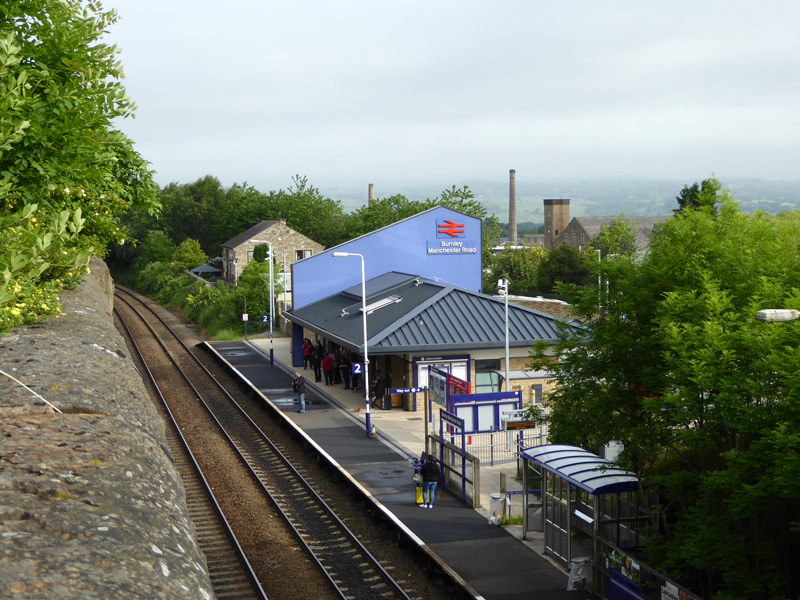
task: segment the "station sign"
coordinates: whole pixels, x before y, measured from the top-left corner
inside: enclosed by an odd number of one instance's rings
[[[392,394],[418,393],[423,392],[425,388],[423,387],[412,387],[408,388],[393,388],[388,391]]]

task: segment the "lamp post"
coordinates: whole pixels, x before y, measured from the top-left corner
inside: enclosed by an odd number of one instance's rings
[[[509,372],[509,364],[510,360],[509,353],[509,339],[508,316],[508,306],[509,284],[510,283],[508,279],[500,279],[498,282],[498,287],[502,292],[505,297],[505,373],[506,391],[510,391]]]
[[[273,263],[273,250],[271,242],[267,241],[251,240],[250,243],[261,244],[267,243],[269,251],[268,256],[264,259],[269,262],[269,293],[270,297],[269,302],[269,318],[270,340],[270,365],[274,366],[273,330],[274,312],[274,286]]]
[[[365,264],[363,255],[358,253],[338,252],[334,252],[333,257],[341,257],[358,256],[361,260],[362,300],[363,341],[364,347],[364,365],[365,399],[366,421],[366,437],[371,438],[371,423],[369,393],[369,386],[370,384],[368,363],[369,365],[368,355],[367,318],[366,303],[365,280]]]
[[[283,320],[284,338],[287,334],[287,321],[285,317],[286,305],[286,288],[287,284],[286,273],[287,273],[286,266],[286,254],[287,250],[285,248],[283,251],[283,260],[282,264],[283,272]]]

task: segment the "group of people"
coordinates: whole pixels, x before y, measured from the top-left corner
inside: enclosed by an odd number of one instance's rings
[[[311,340],[305,338],[303,346],[304,369],[313,368],[316,383],[322,382],[323,374],[325,379],[324,386],[331,386],[344,383],[344,390],[358,391],[359,375],[352,373],[353,357],[347,351],[338,349],[326,353],[321,343],[312,344]]]
[[[324,386],[330,386],[344,384],[344,389],[357,392],[360,376],[352,373],[352,364],[359,359],[355,354],[351,354],[342,349],[326,352],[320,341],[313,343],[307,337],[303,344],[304,370],[310,368],[314,371],[316,383],[322,382],[322,378],[324,374],[325,381]],[[376,369],[370,384],[370,403],[373,409],[386,393],[386,385],[379,369]],[[293,386],[298,394],[300,409],[296,412],[305,412],[304,394],[305,390],[305,378],[296,371]],[[300,389],[302,388],[302,399]]]

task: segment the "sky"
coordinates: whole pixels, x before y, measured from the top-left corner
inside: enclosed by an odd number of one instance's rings
[[[116,9],[120,17],[104,40],[118,46],[126,75],[124,85],[137,106],[136,119],[117,122],[155,171],[158,184],[187,183],[211,173],[226,186],[245,181],[263,191],[288,187],[294,174],[304,175],[317,188],[441,184],[480,180],[503,181],[514,168],[518,180],[617,178],[659,178],[695,181],[710,175],[800,180],[800,4],[796,0],[759,3],[751,0],[646,2],[590,1],[352,1],[192,0],[103,0],[104,9]]]

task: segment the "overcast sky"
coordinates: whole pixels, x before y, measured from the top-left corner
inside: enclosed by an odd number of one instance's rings
[[[104,0],[104,9],[116,8],[121,18],[105,39],[122,49],[126,89],[138,106],[136,119],[119,123],[156,171],[160,185],[215,175],[227,186],[244,180],[264,191],[290,185],[292,174],[304,174],[317,187],[446,184],[479,179],[503,181],[513,167],[519,179],[650,177],[695,181],[710,175],[800,179],[800,1],[661,2],[421,1],[387,2],[232,0]]]

